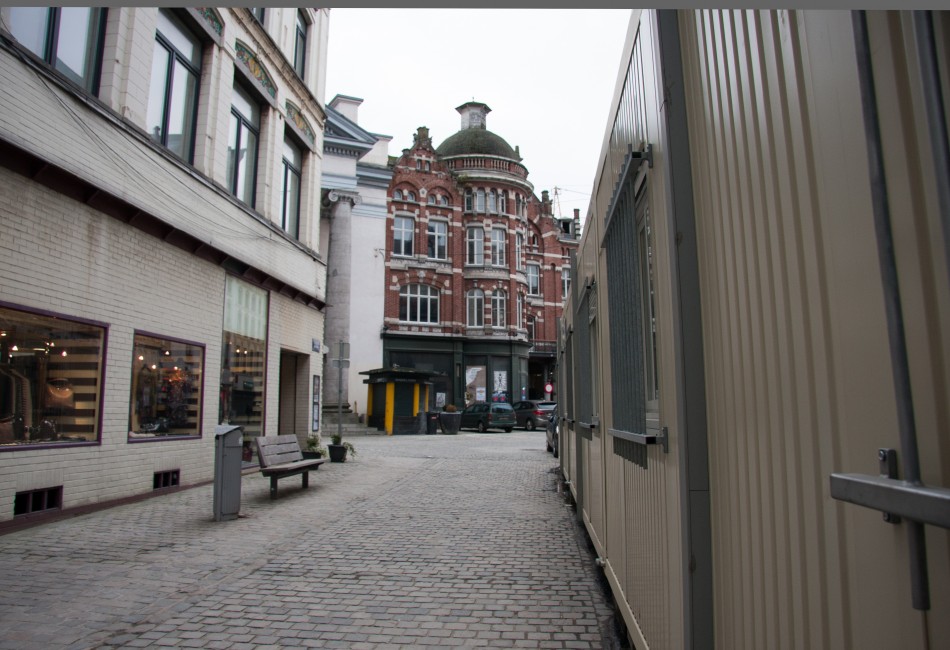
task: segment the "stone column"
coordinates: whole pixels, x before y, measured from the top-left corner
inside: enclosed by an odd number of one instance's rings
[[[361,197],[357,192],[342,190],[329,190],[324,193],[324,205],[329,207],[329,222],[330,232],[328,245],[325,332],[324,339],[327,355],[323,375],[323,393],[322,410],[328,415],[335,415],[338,410],[338,400],[340,371],[330,365],[329,360],[338,358],[340,341],[349,341],[352,262],[352,207],[361,203]],[[351,413],[348,398],[348,379],[349,369],[343,369],[341,402],[343,413]]]

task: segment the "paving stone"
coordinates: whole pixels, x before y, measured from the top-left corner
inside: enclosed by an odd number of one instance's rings
[[[546,453],[543,432],[446,436],[352,436],[360,455],[342,464],[327,464],[311,478],[308,491],[292,481],[281,482],[279,499],[269,499],[269,482],[253,471],[242,476],[242,517],[228,522],[213,522],[211,484],[0,535],[0,649],[173,647],[242,648],[283,647],[362,648],[476,647],[617,648],[608,624],[612,611],[599,585],[592,557],[572,513],[557,492],[556,460]]]

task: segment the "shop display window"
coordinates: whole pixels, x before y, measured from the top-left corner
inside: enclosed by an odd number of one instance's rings
[[[149,334],[135,333],[132,363],[129,436],[133,440],[164,439],[171,437],[200,437],[203,394],[204,347],[200,345]]]
[[[235,278],[227,277],[226,288],[219,402],[219,423],[240,426],[243,431],[244,461],[253,461],[253,439],[263,433],[268,297],[267,292]]]
[[[106,331],[105,325],[70,320],[59,316],[34,313],[7,306],[0,306],[0,449],[17,448],[47,444],[76,444],[96,442],[98,438]]]

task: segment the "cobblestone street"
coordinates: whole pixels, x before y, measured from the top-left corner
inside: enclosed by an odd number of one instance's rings
[[[338,648],[492,647],[515,648],[617,648],[611,609],[600,587],[593,557],[558,484],[557,461],[545,450],[544,433],[516,431],[510,434],[462,434],[458,436],[351,437],[359,455],[344,464],[326,464],[310,477],[310,489],[301,491],[299,476],[281,480],[278,500],[268,499],[268,482],[256,472],[243,475],[242,518],[222,523],[212,520],[212,486],[208,485],[34,527],[0,536],[0,647],[14,649],[147,647],[220,648],[315,647]]]

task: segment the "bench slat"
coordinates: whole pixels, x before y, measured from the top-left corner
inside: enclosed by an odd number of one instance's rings
[[[270,499],[276,498],[277,492],[277,482],[280,478],[298,474],[302,474],[302,488],[307,489],[309,471],[318,469],[328,459],[308,459],[304,460],[296,436],[292,435],[279,435],[277,436],[262,436],[255,439],[262,474],[270,478]]]

